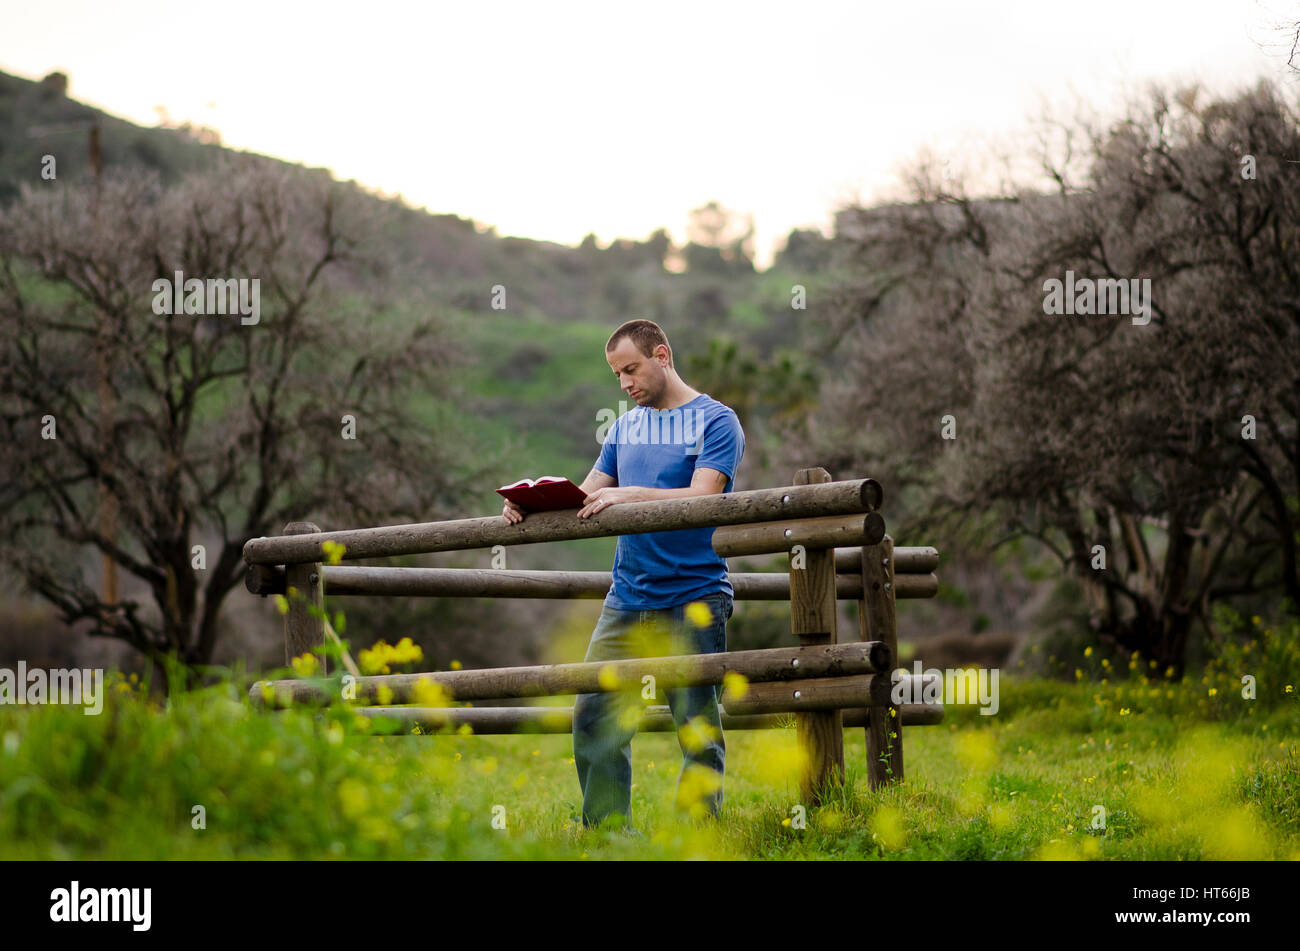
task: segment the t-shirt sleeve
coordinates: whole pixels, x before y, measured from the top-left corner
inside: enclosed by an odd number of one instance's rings
[[[617,463],[617,441],[615,434],[620,420],[616,420],[608,431],[600,453],[594,467],[617,481],[618,476]]]
[[[701,449],[695,461],[695,468],[705,467],[715,469],[725,474],[729,481],[733,481],[745,449],[745,440],[743,430],[734,411],[729,411],[718,416],[706,426],[701,443]]]

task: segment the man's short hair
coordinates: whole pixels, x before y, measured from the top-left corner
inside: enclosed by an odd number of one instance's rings
[[[655,348],[661,344],[669,348],[669,366],[673,365],[672,351],[665,333],[656,322],[646,319],[634,319],[626,322],[616,329],[607,342],[605,348],[607,353],[613,350],[622,338],[629,338],[640,352],[647,357],[651,357]]]

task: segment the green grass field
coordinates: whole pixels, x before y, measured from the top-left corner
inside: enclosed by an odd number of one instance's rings
[[[88,716],[75,706],[0,707],[0,858],[63,858],[814,859],[818,858],[943,859],[1300,859],[1300,707],[1293,687],[1261,681],[1259,701],[1226,699],[1212,672],[1175,685],[1129,678],[1108,684],[1003,678],[999,714],[981,717],[974,707],[950,707],[947,723],[905,730],[906,782],[873,795],[866,785],[863,730],[845,730],[848,780],[832,804],[798,815],[797,755],[793,729],[728,733],[725,816],[716,824],[697,825],[675,810],[675,786],[682,759],[673,734],[641,734],[634,740],[633,838],[614,831],[578,832],[579,793],[569,736],[378,736],[359,733],[361,718],[347,710],[260,712],[233,681],[161,702],[115,675],[101,716]]]

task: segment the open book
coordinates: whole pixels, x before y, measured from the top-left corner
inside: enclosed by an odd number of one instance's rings
[[[562,509],[581,508],[587,495],[581,488],[565,477],[544,476],[535,480],[527,479],[498,488],[496,492],[526,511],[544,511]]]

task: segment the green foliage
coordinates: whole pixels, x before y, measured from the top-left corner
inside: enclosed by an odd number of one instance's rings
[[[343,707],[262,712],[250,705],[239,677],[160,702],[135,680],[111,675],[102,716],[86,716],[78,706],[0,707],[0,858],[431,858],[440,859],[668,858],[1097,859],[1300,858],[1300,705],[1294,700],[1225,721],[1200,706],[1197,684],[1161,685],[1162,700],[1132,693],[1129,714],[1096,701],[1096,685],[1003,679],[999,715],[987,718],[967,709],[936,727],[906,729],[907,782],[872,794],[867,785],[861,733],[846,732],[847,781],[825,806],[806,810],[807,829],[796,828],[797,772],[793,730],[729,733],[725,815],[717,825],[697,826],[676,816],[671,805],[681,757],[673,734],[643,734],[634,741],[633,823],[644,835],[630,840],[614,832],[579,833],[572,821],[579,807],[570,736],[398,736]],[[1092,828],[1099,805],[1105,812],[1105,828]],[[204,828],[196,828],[196,806],[204,807]]]
[[[1263,706],[1272,707],[1294,704],[1300,695],[1300,618],[1284,617],[1270,624],[1257,616],[1247,618],[1225,605],[1218,605],[1216,612],[1217,619],[1225,632],[1222,642],[1217,645],[1217,654],[1205,665],[1205,682],[1217,689],[1216,695],[1230,696],[1243,690],[1242,678],[1248,676],[1255,678],[1257,702]]]

